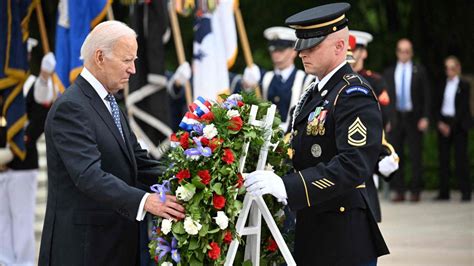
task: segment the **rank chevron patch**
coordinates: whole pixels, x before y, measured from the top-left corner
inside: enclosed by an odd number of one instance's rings
[[[367,129],[362,122],[358,116],[353,123],[349,126],[348,131],[348,143],[353,146],[358,146],[356,147],[362,146],[366,144],[367,130]]]

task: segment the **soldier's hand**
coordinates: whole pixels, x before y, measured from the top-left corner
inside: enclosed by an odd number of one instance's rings
[[[244,85],[247,87],[253,87],[257,86],[260,80],[260,70],[257,65],[256,66],[255,64],[250,67],[246,67],[244,71],[243,78]]]
[[[172,219],[179,220],[185,217],[184,211],[185,211],[184,207],[179,204],[175,196],[170,195],[166,195],[166,201],[161,203],[160,197],[155,193],[149,195],[145,203],[144,209],[148,212],[161,217],[168,219]]]
[[[183,85],[191,78],[192,72],[191,68],[188,62],[185,62],[179,66],[176,71],[173,77],[174,81],[178,84],[176,85]]]
[[[9,147],[4,147],[6,148],[0,148],[0,165],[5,165],[11,161],[12,159],[13,161],[14,156]]]
[[[378,164],[379,172],[386,177],[388,177],[399,168],[399,158],[397,154],[395,153],[390,154],[392,155],[387,156],[381,160]]]
[[[286,205],[287,203],[287,193],[282,179],[277,175],[271,171],[258,170],[251,173],[245,178],[244,184],[246,188],[247,192],[254,196],[259,196],[267,194],[272,194],[280,202]]]

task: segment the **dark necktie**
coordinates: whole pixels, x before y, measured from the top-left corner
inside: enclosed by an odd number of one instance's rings
[[[108,94],[105,98],[109,103],[110,104],[112,117],[114,121],[114,122],[118,129],[122,137],[123,140],[124,138],[120,118],[120,113],[118,105],[115,98],[112,94]]]

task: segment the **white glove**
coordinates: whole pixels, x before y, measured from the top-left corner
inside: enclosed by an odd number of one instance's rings
[[[53,73],[56,65],[56,60],[54,55],[52,52],[48,52],[42,59],[41,66],[41,70],[46,72],[50,74]]]
[[[257,86],[260,80],[261,75],[260,70],[257,65],[254,64],[250,67],[246,67],[244,71],[243,77],[243,81],[249,86],[252,87]]]
[[[393,153],[389,156],[387,156],[380,161],[379,162],[378,164],[379,172],[386,177],[390,176],[394,171],[398,170],[399,166],[399,162],[398,164],[399,159],[397,154],[395,153]]]
[[[188,62],[185,62],[179,66],[173,76],[173,80],[181,84],[185,84],[191,77],[191,68]]]
[[[0,165],[4,165],[10,162],[14,157],[13,153],[11,152],[10,148],[6,147],[7,148],[0,148]]]
[[[287,203],[287,195],[285,187],[282,179],[272,171],[259,170],[251,173],[246,177],[244,184],[246,188],[247,192],[254,196],[259,196],[267,194],[272,194],[280,202],[286,205]]]

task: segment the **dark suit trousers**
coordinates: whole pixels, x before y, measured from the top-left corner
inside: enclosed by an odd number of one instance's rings
[[[440,183],[439,197],[449,197],[449,179],[451,176],[450,164],[452,147],[454,146],[455,174],[459,181],[459,188],[462,194],[463,198],[471,198],[471,188],[469,172],[468,157],[468,132],[460,127],[459,125],[453,125],[451,128],[451,134],[447,137],[445,137],[438,132],[439,150],[439,163],[440,169],[439,173]]]
[[[423,185],[422,176],[422,137],[423,133],[419,131],[417,126],[418,120],[413,114],[412,112],[397,112],[397,126],[393,128],[390,134],[390,140],[400,158],[399,170],[397,170],[391,183],[392,190],[393,189],[399,193],[405,193],[406,188],[404,172],[405,162],[409,160],[411,164],[411,179],[409,183],[409,188],[412,193],[419,193],[421,190]],[[405,159],[404,146],[408,146],[408,155]]]

